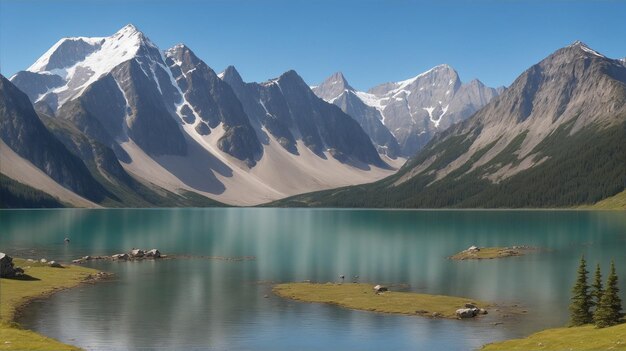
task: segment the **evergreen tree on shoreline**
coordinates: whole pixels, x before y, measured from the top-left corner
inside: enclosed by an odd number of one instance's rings
[[[618,279],[616,274],[614,262],[612,260],[611,265],[611,269],[607,279],[606,288],[603,293],[599,305],[598,305],[594,314],[594,320],[597,327],[602,328],[612,326],[620,323],[622,318],[625,315],[621,312],[622,308],[621,301],[619,294]]]
[[[596,264],[595,278],[593,283],[591,286],[592,289],[591,294],[592,298],[593,296],[593,302],[592,300],[593,305],[597,307],[600,303],[601,299],[604,289],[603,290],[602,276],[601,271],[600,264]]]
[[[590,310],[592,303],[591,295],[589,293],[589,286],[587,282],[587,274],[589,273],[586,269],[586,262],[583,255],[581,258],[579,267],[577,273],[577,279],[572,291],[572,295],[570,307],[570,326],[578,326],[591,323],[593,322],[593,316]]]

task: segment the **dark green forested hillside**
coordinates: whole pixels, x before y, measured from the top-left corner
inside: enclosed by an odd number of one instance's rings
[[[0,208],[47,208],[64,207],[63,203],[57,199],[43,192],[8,178],[4,174],[0,174]]]
[[[466,152],[476,136],[471,134],[459,135],[446,139],[440,143],[436,139],[395,175],[375,183],[301,195],[275,202],[269,205],[278,206],[372,207],[425,208],[518,208],[567,207],[594,203],[623,191],[626,184],[626,122],[611,128],[590,127],[570,135],[572,123],[562,126],[539,144],[531,154],[536,153],[537,160],[547,156],[547,161],[497,183],[493,183],[482,176],[487,170],[507,164],[519,162],[514,154],[526,136],[522,133],[500,153],[486,164],[467,173],[473,163],[491,148],[491,144],[475,153],[468,162],[442,179],[431,184],[435,179],[434,173],[429,174],[428,170],[435,170]],[[398,185],[393,185],[415,166],[429,159],[434,155],[441,156],[423,172]]]

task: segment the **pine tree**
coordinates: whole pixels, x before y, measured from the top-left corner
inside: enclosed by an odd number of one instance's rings
[[[594,322],[598,328],[602,328],[612,326],[620,323],[623,316],[622,309],[621,300],[619,296],[618,279],[616,274],[614,262],[612,260],[610,273],[607,279],[606,288],[603,293],[599,304],[594,315]]]
[[[578,326],[594,322],[593,321],[593,316],[590,310],[592,303],[591,296],[589,293],[589,287],[587,281],[587,274],[589,273],[586,269],[586,262],[583,255],[581,258],[577,274],[577,279],[572,291],[573,294],[571,299],[570,310],[570,326]]]
[[[601,271],[600,264],[597,264],[595,274],[595,278],[593,283],[591,286],[592,289],[591,294],[592,298],[593,296],[593,302],[592,300],[593,305],[597,307],[600,303],[603,292],[603,288]]]

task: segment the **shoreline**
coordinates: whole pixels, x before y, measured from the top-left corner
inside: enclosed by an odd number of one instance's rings
[[[52,267],[39,263],[16,258],[14,262],[16,266],[23,267],[25,275],[21,278],[4,278],[0,280],[4,292],[0,298],[0,307],[2,314],[0,321],[0,336],[4,343],[0,347],[7,350],[23,350],[27,349],[50,350],[80,350],[80,348],[41,334],[35,331],[25,328],[17,321],[27,307],[36,301],[44,300],[57,293],[87,284],[95,284],[110,278],[112,274],[81,266],[68,264],[60,268]]]

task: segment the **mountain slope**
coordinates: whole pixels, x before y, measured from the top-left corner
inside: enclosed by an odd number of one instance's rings
[[[13,152],[17,155],[33,165],[62,186],[89,200],[97,202],[102,200],[110,194],[94,179],[80,158],[73,154],[47,130],[39,119],[30,102],[28,97],[3,76],[0,75],[0,137],[4,145],[11,150],[3,150],[3,167],[17,167],[12,164],[7,164],[7,153]],[[18,174],[24,177],[28,174]]]
[[[579,41],[555,52],[520,75],[509,88],[470,118],[438,135],[396,174],[373,184],[305,195],[286,200],[280,204],[293,205],[334,206],[409,207],[555,207],[594,203],[622,191],[626,184],[626,75],[626,67],[619,62],[605,57]]]

